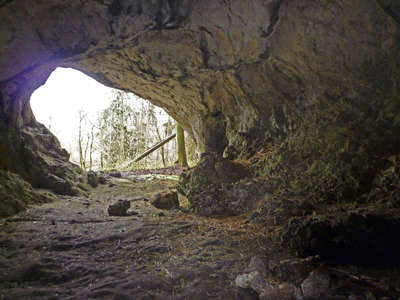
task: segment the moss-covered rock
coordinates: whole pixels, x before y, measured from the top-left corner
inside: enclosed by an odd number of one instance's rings
[[[261,152],[252,158],[254,173],[262,175],[280,179],[280,192],[292,191],[294,193],[305,193],[315,201],[330,203],[340,201],[364,201],[373,187],[374,178],[388,166],[388,157],[400,152],[400,124],[398,114],[388,113],[388,111],[400,111],[399,102],[395,99],[388,100],[382,99],[364,101],[359,99],[338,98],[329,100],[321,100],[300,115],[290,115],[291,120],[296,119],[297,126],[289,132],[286,138],[277,143],[268,151]]]
[[[243,161],[230,161],[222,157],[217,153],[207,153],[202,156],[198,165],[194,168],[183,172],[180,177],[178,188],[179,193],[183,195],[189,201],[191,209],[195,212],[202,215],[234,215],[250,211],[256,208],[269,185],[256,179],[252,179],[248,164]]]
[[[51,201],[53,197],[49,195],[35,191],[30,184],[23,180],[19,175],[6,171],[0,170],[0,218],[10,216],[26,209],[27,205],[32,204],[43,203]]]

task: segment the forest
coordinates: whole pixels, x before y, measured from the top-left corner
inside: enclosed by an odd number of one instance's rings
[[[153,105],[149,102],[132,94],[113,89],[110,94],[110,103],[109,107],[100,112],[95,120],[91,118],[88,112],[82,109],[79,112],[79,123],[78,132],[71,153],[72,161],[79,165],[83,170],[128,170],[164,168],[178,163],[178,144],[177,139],[173,139],[138,161],[139,156],[158,143],[175,133],[179,124],[163,110]],[[187,134],[183,138],[185,155],[189,164],[193,166],[198,160],[195,141]]]

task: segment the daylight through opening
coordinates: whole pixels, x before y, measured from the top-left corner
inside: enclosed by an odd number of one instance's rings
[[[160,168],[172,166],[177,160],[177,146],[176,139],[172,139],[161,147],[138,161],[134,161],[153,146],[175,133],[176,123],[164,110],[133,94],[107,87],[79,71],[67,68],[57,68],[51,75],[45,84],[33,93],[31,99],[31,107],[37,121],[45,125],[59,139],[61,146],[70,153],[70,161],[81,166],[82,169],[105,170],[117,169],[122,170]],[[186,137],[186,145],[189,161],[193,163],[196,159],[195,144],[191,137]]]

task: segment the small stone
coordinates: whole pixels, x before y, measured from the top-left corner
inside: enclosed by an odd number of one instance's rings
[[[88,184],[92,186],[93,187],[97,187],[98,183],[98,177],[96,173],[97,172],[95,172],[91,170],[87,172],[87,178]]]
[[[157,208],[170,210],[170,209],[179,207],[179,203],[177,194],[176,190],[173,190],[166,192],[155,195],[151,201],[152,205]]]
[[[98,177],[98,183],[101,184],[106,184],[107,182],[107,178],[102,174],[101,173]]]
[[[235,280],[235,283],[238,287],[246,289],[251,287],[251,283],[258,277],[256,276],[260,276],[259,272],[257,271],[253,271],[253,272],[246,274],[242,274],[237,276]]]
[[[111,216],[128,216],[127,211],[130,207],[130,201],[126,200],[118,200],[118,201],[108,207],[108,214]]]
[[[159,217],[163,217],[166,215],[162,212],[159,212],[158,215]]]

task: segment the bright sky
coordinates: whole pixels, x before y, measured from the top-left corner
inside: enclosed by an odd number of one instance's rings
[[[108,107],[110,103],[110,93],[112,89],[105,86],[79,71],[68,68],[57,68],[50,76],[46,83],[34,92],[31,97],[31,106],[36,119],[47,127],[58,137],[63,147],[70,151],[71,147],[74,143],[74,137],[78,134],[79,118],[79,111],[82,109],[88,113],[90,119],[95,120],[98,113]]]
[[[58,138],[63,148],[72,154],[75,152],[79,127],[79,110],[85,110],[89,119],[95,122],[99,113],[110,105],[111,101],[111,93],[112,89],[105,86],[79,71],[68,68],[57,68],[50,76],[45,84],[38,89],[32,94],[30,103],[36,120],[48,127]],[[157,116],[163,121],[167,119],[167,115],[161,108],[156,108]]]

